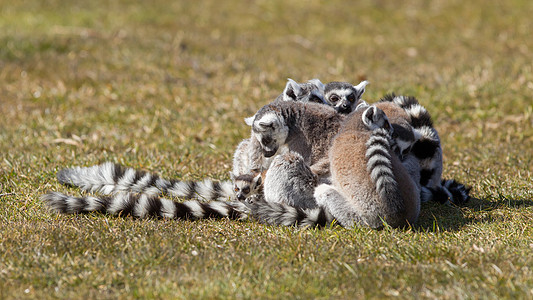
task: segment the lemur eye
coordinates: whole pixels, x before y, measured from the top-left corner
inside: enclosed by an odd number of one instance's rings
[[[236,186],[234,189],[234,192],[238,192],[239,190],[238,186],[237,188]]]
[[[247,187],[243,189],[243,191],[246,195],[247,194],[250,192],[250,188],[248,187]]]
[[[352,94],[348,95],[347,99],[349,100],[347,101],[354,102],[355,100],[355,96],[352,92]]]
[[[340,97],[337,95],[334,95],[330,96],[330,101],[332,102],[336,102],[340,100]]]

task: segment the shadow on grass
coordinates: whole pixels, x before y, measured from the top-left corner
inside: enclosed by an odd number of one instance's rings
[[[428,203],[422,204],[420,216],[418,221],[414,228],[415,231],[433,232],[442,231],[456,231],[460,230],[465,226],[471,224],[493,222],[502,220],[502,216],[493,214],[492,211],[500,209],[517,209],[531,207],[533,206],[533,200],[529,199],[509,199],[505,198],[500,200],[496,200],[471,198],[469,202],[462,206],[444,205],[437,203]]]

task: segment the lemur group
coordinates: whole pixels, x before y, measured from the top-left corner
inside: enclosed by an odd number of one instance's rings
[[[272,225],[304,227],[320,227],[338,225],[343,227],[366,226],[374,229],[411,226],[418,220],[422,202],[435,201],[445,204],[461,205],[468,201],[470,189],[454,180],[442,180],[443,160],[441,142],[428,111],[413,97],[390,94],[371,104],[362,99],[368,81],[363,81],[356,85],[346,82],[331,82],[324,85],[318,78],[302,83],[289,79],[283,92],[275,100],[259,109],[254,116],[245,119],[246,124],[251,127],[251,136],[240,143],[235,150],[230,180],[222,181],[207,179],[200,181],[188,181],[162,178],[156,174],[125,167],[110,162],[88,167],[74,167],[63,169],[56,175],[60,183],[82,189],[92,193],[76,197],[57,192],[49,192],[41,197],[51,209],[63,213],[87,213],[97,211],[118,216],[149,217],[194,220],[209,218],[228,218],[234,220],[250,220]]]

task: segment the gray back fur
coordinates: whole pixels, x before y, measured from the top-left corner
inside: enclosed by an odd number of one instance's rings
[[[283,145],[287,145],[289,150],[297,152],[302,156],[305,162],[311,165],[322,158],[327,157],[327,153],[332,140],[337,133],[345,116],[338,113],[332,108],[320,104],[296,102],[273,102],[262,107],[255,115],[252,124],[252,137],[258,140],[265,156],[270,157],[277,153],[278,149]]]
[[[309,208],[314,208],[317,206],[313,196],[315,188],[317,184],[317,176],[313,173],[309,167],[304,161],[301,155],[295,152],[288,152],[288,153],[277,155],[274,158],[270,167],[266,173],[264,185],[264,194],[266,202],[279,203],[284,203],[293,206],[306,209]]]

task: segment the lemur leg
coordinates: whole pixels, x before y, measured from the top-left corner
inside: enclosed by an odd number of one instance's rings
[[[315,188],[317,184],[317,177],[305,162],[301,155],[295,152],[289,152],[275,156],[265,176],[264,189],[265,200],[268,202],[278,203],[282,203],[301,208],[316,208],[316,202],[313,196]]]
[[[326,208],[334,217],[338,221],[341,226],[349,228],[354,226],[356,222],[360,222],[361,219],[360,214],[353,205],[350,205],[342,195],[336,190],[334,186],[327,184],[321,184],[315,189],[314,196],[318,206]]]

